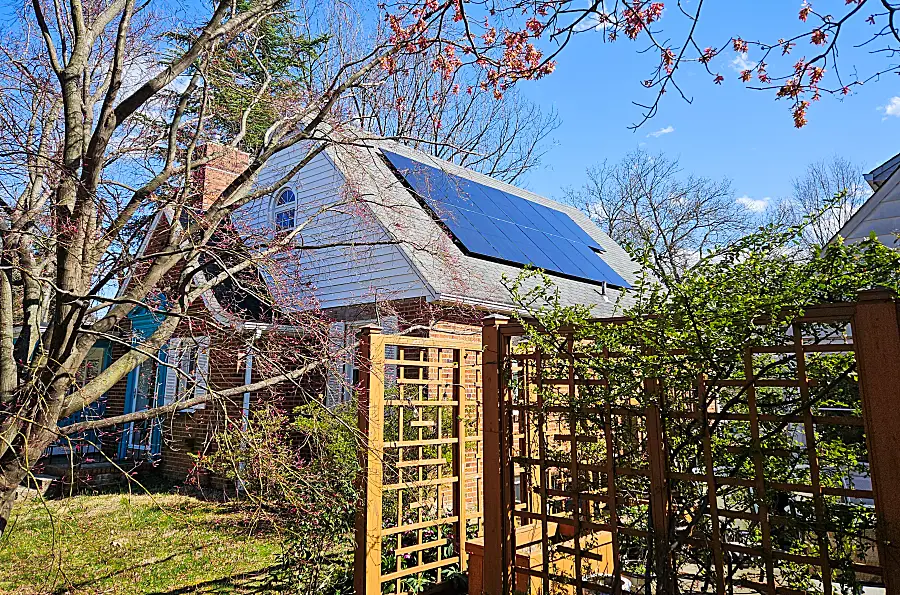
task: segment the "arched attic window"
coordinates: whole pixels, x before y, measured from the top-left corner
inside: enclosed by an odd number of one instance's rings
[[[276,194],[276,198],[273,202],[273,220],[276,231],[287,231],[291,230],[295,227],[296,197],[293,191],[289,188],[283,188]]]

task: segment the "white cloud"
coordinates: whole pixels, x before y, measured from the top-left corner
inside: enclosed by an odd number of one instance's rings
[[[888,103],[884,106],[879,107],[879,110],[885,114],[885,117],[891,116],[900,117],[900,96],[895,96],[890,99]]]
[[[611,15],[603,12],[593,12],[588,15],[588,18],[574,28],[579,32],[586,31],[593,29],[597,31],[605,31],[608,29],[617,29],[616,24]]]
[[[661,136],[674,132],[675,130],[673,126],[669,125],[654,132],[649,133],[646,137],[651,137],[658,138]]]
[[[770,201],[770,197],[765,197],[761,199],[754,199],[748,196],[744,196],[737,198],[735,202],[742,206],[750,212],[759,213],[764,211],[768,208]]]
[[[745,70],[752,70],[756,67],[758,63],[750,60],[748,60],[748,53],[738,53],[730,63],[731,68],[737,72],[741,72]]]

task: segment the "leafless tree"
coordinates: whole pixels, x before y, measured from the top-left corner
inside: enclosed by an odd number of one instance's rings
[[[809,222],[804,231],[804,240],[810,245],[822,246],[832,239],[855,212],[867,200],[871,193],[870,189],[863,177],[863,171],[859,165],[843,157],[835,155],[831,159],[818,161],[809,165],[804,173],[793,181],[793,195],[787,203],[794,219],[798,222],[808,215],[820,214]]]
[[[716,180],[683,172],[678,160],[662,154],[654,154],[638,149],[613,164],[607,161],[588,170],[589,181],[581,188],[567,190],[568,200],[585,211],[612,238],[639,254],[645,254],[651,267],[664,278],[677,278],[678,273],[712,248],[742,234],[756,222],[756,215],[735,201],[729,179]]]
[[[483,74],[476,71],[455,71],[448,77],[432,68],[433,56],[417,54],[408,57],[393,76],[382,85],[357,89],[353,97],[361,127],[383,136],[402,138],[411,146],[510,183],[515,182],[537,166],[549,147],[548,138],[559,125],[555,111],[544,113],[538,106],[526,99],[514,88],[500,94],[490,87]]]
[[[382,5],[275,0],[219,1],[174,13],[170,2],[34,0],[21,6],[3,32],[0,74],[0,420],[0,532],[6,529],[15,491],[48,446],[63,436],[142,422],[206,403],[297,381],[328,358],[317,347],[328,342],[321,316],[297,312],[287,293],[256,291],[257,270],[279,266],[278,253],[334,248],[342,243],[303,244],[302,233],[320,211],[286,233],[248,236],[235,214],[253,201],[266,199],[323,151],[338,145],[354,147],[367,140],[347,127],[357,122],[352,105],[358,89],[382,87],[409,55],[431,52],[433,68],[447,78],[464,67],[490,72],[491,88],[507,90],[514,81],[549,73],[527,33],[512,46],[497,38],[474,43],[461,3],[428,1]],[[148,361],[166,365],[156,356],[180,326],[217,322],[192,319],[204,296],[227,282],[253,294],[273,309],[271,328],[289,327],[294,330],[272,344],[264,378],[245,386],[217,390],[123,414],[60,426],[61,420],[87,409],[134,368]],[[228,157],[241,148],[250,154],[225,189],[206,197],[197,179],[201,167]],[[108,366],[87,376],[83,372],[89,352],[101,338],[122,348]],[[127,334],[129,315],[137,308],[159,317],[161,323],[147,335]],[[259,175],[275,155],[290,149],[298,151],[297,159],[261,183]],[[152,224],[162,221],[159,244],[141,249]],[[349,189],[341,202],[368,200]],[[233,349],[243,349],[244,336],[232,335]],[[498,137],[514,143],[514,132]]]

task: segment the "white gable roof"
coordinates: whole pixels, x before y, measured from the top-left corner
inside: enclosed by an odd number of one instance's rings
[[[302,308],[315,302],[312,307],[329,308],[369,304],[379,301],[413,298],[478,306],[496,312],[509,312],[515,307],[503,279],[515,280],[522,268],[467,255],[389,167],[381,152],[383,148],[458,176],[564,212],[603,248],[602,259],[630,284],[637,282],[638,268],[627,253],[578,210],[388,140],[365,138],[354,138],[328,147],[292,178],[290,185],[297,198],[297,223],[318,212],[315,220],[302,230],[300,241],[306,246],[338,241],[342,245],[322,250],[299,250],[296,256],[283,255],[277,268],[283,279],[270,279],[274,291]],[[608,316],[617,313],[616,304],[623,292],[615,288],[604,288],[598,284],[549,274],[559,291],[562,303],[591,305],[596,316]],[[308,148],[296,145],[279,154],[260,172],[259,184],[271,184],[302,159]],[[271,197],[250,202],[238,215],[239,221],[258,231],[272,230]],[[322,213],[323,204],[338,205]]]
[[[886,245],[900,247],[897,236],[900,231],[900,166],[900,161],[894,165],[895,169],[891,172],[884,167],[898,160],[895,158],[874,170],[870,175],[877,173],[879,181],[875,192],[847,222],[837,234],[849,241],[859,241],[869,237],[873,233]]]

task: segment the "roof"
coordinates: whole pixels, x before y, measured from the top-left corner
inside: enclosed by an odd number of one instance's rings
[[[900,154],[899,154],[865,175],[866,179],[875,190],[869,198],[852,216],[834,237],[840,236],[849,241],[861,241],[874,232],[881,242],[889,246],[898,247],[898,242],[896,234],[900,232]]]
[[[510,311],[516,307],[503,283],[504,276],[513,281],[521,271],[519,267],[468,255],[460,249],[387,164],[381,153],[383,149],[440,169],[445,172],[513,195],[559,211],[567,215],[603,249],[602,259],[618,274],[633,286],[638,281],[639,267],[624,250],[578,209],[555,201],[389,140],[367,140],[363,143],[336,146],[330,150],[330,156],[342,173],[356,184],[364,194],[379,197],[371,202],[372,211],[385,229],[399,241],[402,248],[432,292],[432,299],[440,301],[461,302],[497,311]],[[615,314],[615,305],[622,291],[612,288],[603,289],[599,284],[548,274],[558,289],[561,303],[592,305],[596,316]]]
[[[864,178],[873,190],[877,191],[900,166],[900,152],[893,157],[864,175]]]

